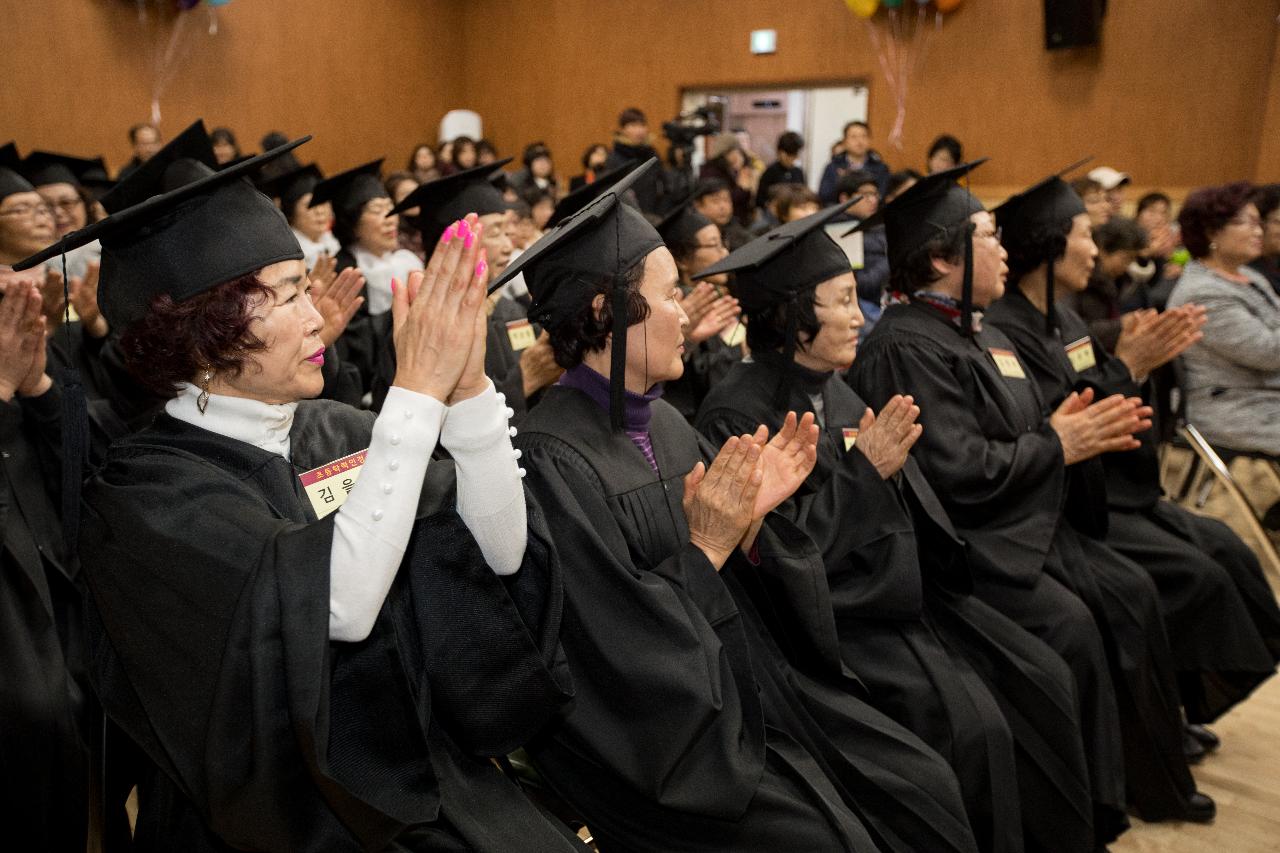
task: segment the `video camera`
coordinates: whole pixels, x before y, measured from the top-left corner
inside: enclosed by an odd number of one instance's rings
[[[697,137],[716,134],[721,131],[721,124],[715,109],[710,106],[701,106],[691,111],[682,113],[672,120],[662,124],[663,135],[674,145],[687,148],[692,147]]]

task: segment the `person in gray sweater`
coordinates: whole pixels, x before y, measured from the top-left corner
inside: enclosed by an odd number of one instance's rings
[[[1203,340],[1184,353],[1187,416],[1212,444],[1235,451],[1259,451],[1280,456],[1280,299],[1262,274],[1246,265],[1261,255],[1263,230],[1258,210],[1250,199],[1251,187],[1242,182],[1197,190],[1188,197],[1179,216],[1184,243],[1192,256],[1169,299],[1170,307],[1192,302],[1205,306],[1207,314]]]

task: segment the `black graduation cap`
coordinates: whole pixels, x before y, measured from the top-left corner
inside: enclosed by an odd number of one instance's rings
[[[6,168],[12,170],[16,170],[21,161],[16,145],[12,140],[0,146],[0,167]]]
[[[333,205],[335,218],[349,225],[357,221],[364,205],[374,198],[390,198],[380,178],[383,158],[353,168],[321,181],[314,186],[309,206],[314,207],[327,201]]]
[[[96,239],[102,242],[102,254],[98,296],[102,312],[112,327],[123,330],[146,314],[154,297],[165,293],[179,302],[270,264],[304,257],[298,243],[282,213],[244,177],[263,163],[278,157],[309,140],[308,136],[218,173],[206,164],[188,161],[181,171],[199,176],[187,184],[170,188],[171,171],[139,169],[117,186],[117,197],[141,197],[145,200],[66,236],[44,250],[14,265],[17,270],[29,268]]]
[[[197,119],[130,174],[128,180],[121,181],[100,199],[105,209],[112,214],[137,205],[154,195],[165,193],[198,180],[216,168],[216,159],[202,120]]]
[[[269,197],[280,199],[281,206],[287,217],[291,214],[298,201],[306,195],[313,192],[316,186],[324,179],[323,174],[314,162],[265,179],[259,178],[258,183],[259,190]]]
[[[17,193],[34,191],[34,186],[17,172],[9,168],[0,166],[0,201],[9,196]]]
[[[899,196],[850,230],[846,235],[884,224],[890,269],[902,264],[913,251],[936,237],[949,235],[955,229],[964,229],[968,236],[964,250],[961,307],[961,334],[972,335],[972,232],[971,215],[986,209],[980,201],[956,182],[960,178],[986,162],[988,158],[981,159],[925,176]]]
[[[635,161],[629,161],[600,175],[592,182],[581,187],[567,195],[557,203],[546,224],[546,228],[552,228],[579,211],[611,189],[628,174],[635,165]]]
[[[672,209],[657,223],[656,228],[669,248],[677,244],[688,244],[698,232],[709,225],[713,225],[712,221],[693,208],[692,203],[694,196],[690,195]]]
[[[31,153],[23,160],[20,168],[23,175],[36,187],[59,183],[79,185],[83,174],[101,164],[100,158],[96,160],[43,151],[36,151]]]
[[[1036,231],[1069,225],[1074,216],[1087,212],[1082,199],[1062,178],[1091,160],[1092,155],[1076,162],[1008,199],[993,211],[1002,233],[1001,239],[1006,248],[1024,245]],[[1051,334],[1057,329],[1054,280],[1054,257],[1046,257],[1046,329]]]
[[[789,374],[798,341],[799,299],[823,282],[852,270],[847,255],[825,230],[825,226],[862,198],[855,196],[811,215],[780,226],[753,240],[693,277],[699,279],[726,273],[735,273],[733,292],[749,315],[757,314],[779,304],[786,304],[785,317],[786,330],[783,361],[786,368],[775,394],[775,402],[778,407],[786,406],[790,388]]]
[[[116,185],[116,181],[110,178],[103,158],[99,156],[91,160],[91,165],[78,176],[81,186],[85,187],[95,199],[99,199]]]
[[[513,159],[509,157],[502,160],[465,170],[421,184],[392,209],[391,214],[398,214],[410,209],[419,208],[419,213],[411,222],[422,234],[423,245],[430,255],[446,227],[473,212],[480,216],[504,212],[511,207],[493,181],[496,174]]]
[[[514,261],[490,284],[490,292],[500,288],[522,271],[531,296],[530,319],[546,328],[553,329],[583,309],[598,281],[612,278],[611,311],[613,317],[610,391],[610,416],[613,429],[622,429],[625,376],[627,324],[627,293],[623,274],[664,243],[656,231],[638,210],[621,202],[621,197],[658,162],[652,157],[590,203],[544,235]]]

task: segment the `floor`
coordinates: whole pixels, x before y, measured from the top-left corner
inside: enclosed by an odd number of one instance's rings
[[[1244,703],[1212,726],[1224,744],[1218,753],[1209,756],[1193,771],[1200,789],[1214,798],[1218,807],[1218,816],[1212,825],[1170,824],[1145,824],[1134,818],[1132,829],[1110,848],[1115,853],[1272,853],[1280,850],[1280,678],[1273,678]],[[1280,490],[1259,463],[1238,461],[1232,470],[1245,489],[1262,507],[1280,498]],[[1221,487],[1212,492],[1203,512],[1228,522],[1249,542],[1249,538]],[[1171,460],[1170,473],[1178,477],[1187,460],[1180,455]],[[1273,587],[1280,591],[1280,577],[1269,575]]]

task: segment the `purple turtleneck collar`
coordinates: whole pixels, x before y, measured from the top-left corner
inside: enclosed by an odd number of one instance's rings
[[[579,390],[586,394],[607,413],[609,409],[609,379],[583,363],[575,367],[565,371],[557,384]],[[662,396],[662,386],[660,382],[646,394],[641,395],[629,390],[624,391],[624,411],[623,416],[624,428],[628,433],[640,431],[647,432],[652,414],[651,406],[653,402]]]

